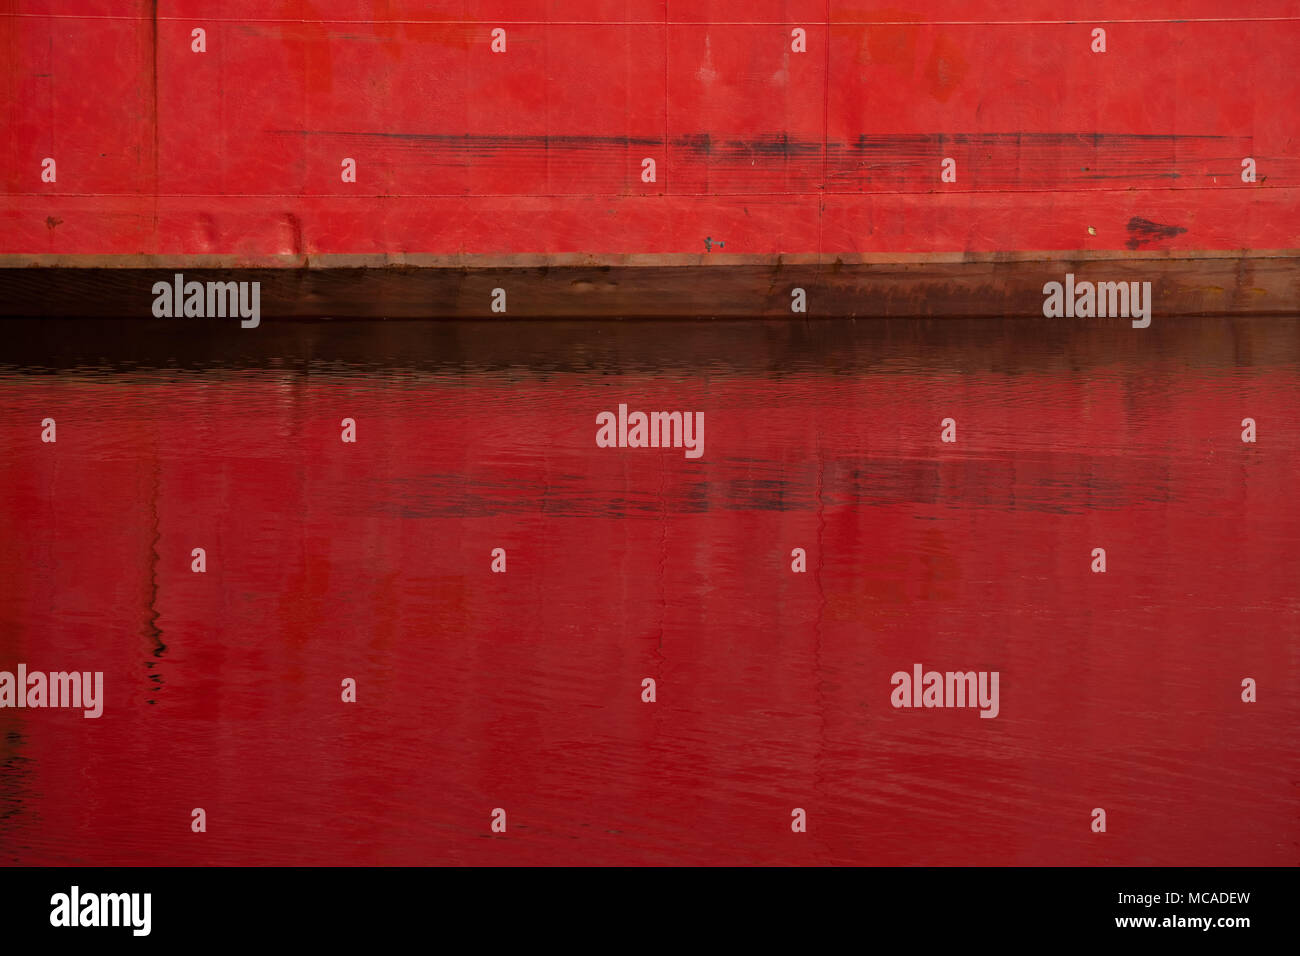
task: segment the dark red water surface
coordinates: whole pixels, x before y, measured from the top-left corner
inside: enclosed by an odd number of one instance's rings
[[[1295,320],[1159,322],[1146,331],[1103,322],[311,325],[7,323],[0,385],[0,669],[103,670],[106,708],[98,721],[69,710],[0,710],[0,861],[11,864],[471,863],[1268,864],[1300,863],[1300,654],[1300,505],[1300,327]],[[890,675],[917,662],[938,670],[999,670],[1002,711],[892,709]],[[595,415],[620,404],[706,413],[705,451],[597,448]],[[958,443],[939,442],[942,418],[957,419]],[[207,549],[207,574],[190,572],[193,547]],[[357,420],[358,443],[340,442],[342,418]],[[1242,418],[1258,421],[1258,443],[1241,443]],[[342,678],[357,679],[358,703],[340,701]],[[58,443],[39,441],[44,417],[57,419]],[[807,549],[808,573],[791,573],[793,547]],[[1094,547],[1107,549],[1107,574],[1089,571]],[[508,811],[507,833],[489,832],[494,807]],[[808,811],[808,833],[790,832],[794,807]],[[1242,678],[1258,681],[1258,703],[1241,702]],[[1107,810],[1107,833],[1090,831],[1092,808]],[[642,678],[657,679],[658,701],[641,702]],[[508,551],[507,573],[489,571],[495,547]],[[207,810],[208,832],[190,832],[194,807]]]

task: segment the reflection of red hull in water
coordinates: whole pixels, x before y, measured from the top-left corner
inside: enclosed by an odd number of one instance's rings
[[[1130,3],[1095,0],[1063,11],[1054,0],[1020,4],[1014,19],[988,0],[931,0],[908,14],[875,2],[723,0],[689,5],[662,0],[384,4],[382,14],[345,2],[224,3],[216,19],[195,4],[82,1],[45,16],[46,3],[22,2],[0,24],[8,51],[5,192],[0,202],[0,251],[12,265],[88,256],[214,257],[209,264],[299,264],[321,256],[468,256],[460,265],[501,264],[520,256],[723,255],[985,253],[1293,250],[1300,247],[1300,142],[1293,125],[1300,103],[1300,23],[1294,2],[1260,0],[1245,20],[1224,19],[1221,0],[1158,0],[1134,20]],[[492,30],[505,30],[505,53],[492,52]],[[1106,52],[1093,52],[1095,28],[1106,30]],[[56,181],[41,181],[46,157],[55,160]],[[1242,181],[1246,159],[1254,161],[1255,182]],[[355,161],[355,182],[344,181],[345,160]]]
[[[1155,324],[1137,355],[1086,329],[1038,355],[1013,330],[947,344],[930,334],[821,339],[826,324],[663,330],[633,322],[545,346],[555,330],[462,326],[456,334],[394,323],[308,339],[332,358],[306,376],[285,369],[100,378],[93,373],[0,379],[0,542],[0,662],[105,671],[105,716],[96,722],[65,712],[0,710],[0,863],[430,863],[1295,864],[1298,691],[1294,665],[1296,552],[1296,338],[1281,323],[1259,322],[1232,339],[1208,320],[1189,332]],[[597,447],[595,414],[621,395],[646,408],[708,408],[706,454]],[[890,675],[914,665],[1001,671],[1001,713],[993,720],[962,709],[893,710]],[[675,339],[679,358],[725,353],[718,343],[738,340],[746,369],[722,362],[705,378],[671,365],[620,373],[617,366],[671,350],[653,339]],[[388,378],[354,363],[353,335],[363,348],[416,346],[443,364]],[[510,839],[486,839],[492,807],[509,811]],[[35,426],[57,408],[59,445],[40,445]],[[1242,408],[1261,422],[1261,444],[1240,443]],[[518,366],[520,342],[543,350],[537,375]],[[939,444],[940,418],[958,416],[959,444]],[[312,334],[271,324],[235,340]],[[194,806],[208,810],[206,839],[188,831]],[[1259,704],[1240,702],[1241,677],[1259,680]],[[339,442],[342,416],[358,421],[358,444]],[[790,833],[792,807],[809,811],[808,834]],[[341,678],[358,680],[358,704],[340,703]],[[193,547],[207,547],[207,574],[190,573]],[[493,547],[508,551],[508,574],[489,571]],[[1089,830],[1095,806],[1110,814],[1104,837]],[[793,547],[808,551],[807,573],[790,573]],[[658,679],[657,703],[640,702],[644,677]],[[1096,546],[1108,551],[1107,574],[1089,572]],[[909,371],[922,351],[935,370]]]

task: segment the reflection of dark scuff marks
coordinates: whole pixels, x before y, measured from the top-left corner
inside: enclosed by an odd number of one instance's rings
[[[4,835],[14,825],[11,821],[21,818],[23,814],[31,811],[31,805],[23,796],[32,774],[32,761],[21,751],[26,742],[17,730],[7,730],[0,742],[0,836]]]
[[[167,646],[161,639],[162,630],[157,626],[160,616],[157,608],[158,590],[158,568],[160,557],[158,547],[161,537],[158,510],[158,500],[160,484],[158,466],[155,464],[154,479],[150,503],[153,536],[150,546],[150,574],[148,604],[148,619],[145,629],[145,635],[153,645],[151,653],[154,660],[147,661],[145,666],[155,691],[161,690],[164,682],[161,674],[156,672],[158,662],[165,654]],[[147,703],[156,704],[156,698],[152,694]]]
[[[1146,469],[1144,482],[1127,475],[1099,477],[1086,459],[1068,463],[1059,458],[1051,467],[1029,459],[979,459],[967,463],[968,475],[986,480],[978,493],[946,488],[942,460],[917,458],[870,458],[855,464],[822,456],[800,476],[747,477],[710,481],[691,480],[676,486],[672,513],[681,515],[725,511],[810,512],[851,503],[864,506],[904,504],[1056,514],[1072,514],[1129,507],[1136,501],[1165,501],[1170,493],[1167,478]],[[664,501],[659,493],[593,495],[585,477],[554,475],[543,504],[524,483],[483,484],[470,490],[457,475],[422,475],[415,487],[410,481],[388,482],[372,513],[408,519],[452,518],[475,519],[545,513],[548,518],[660,519]],[[670,468],[675,450],[667,450],[662,468]]]

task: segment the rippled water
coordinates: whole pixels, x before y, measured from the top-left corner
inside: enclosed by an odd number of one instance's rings
[[[1300,321],[1158,320],[1146,331],[1119,322],[267,323],[254,333],[232,324],[5,321],[0,334],[0,669],[104,671],[104,717],[66,710],[0,709],[0,862],[45,864],[456,863],[1300,864],[1300,505]],[[927,669],[1000,671],[1000,716],[982,720],[974,709],[893,709],[890,676],[919,662]],[[597,448],[595,416],[623,402],[635,409],[705,412],[705,451]],[[1241,702],[1242,678],[1258,681],[1258,703]],[[808,833],[790,832],[794,807],[807,810]],[[207,549],[207,573],[190,572],[194,547]],[[1240,441],[1244,417],[1257,420],[1258,443]],[[489,832],[495,807],[507,810],[507,833]],[[791,549],[806,549],[807,573],[791,572]],[[957,420],[957,443],[939,441],[945,417]],[[492,549],[506,549],[507,573],[491,573]],[[1090,831],[1093,808],[1107,810],[1107,833]],[[356,420],[357,443],[340,441],[342,418]],[[206,809],[207,833],[190,832],[194,807]],[[356,704],[339,699],[345,677],[358,681]],[[57,443],[40,442],[45,417],[57,420]],[[644,677],[657,680],[657,702],[641,702]],[[1096,547],[1106,548],[1106,574],[1089,570]]]

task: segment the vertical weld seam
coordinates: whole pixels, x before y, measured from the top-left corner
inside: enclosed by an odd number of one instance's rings
[[[819,266],[824,253],[823,238],[823,224],[828,175],[828,120],[829,98],[831,22],[830,0],[826,0],[826,32],[824,36],[825,55],[824,64],[823,119],[822,154],[822,171],[820,187],[818,194],[818,244],[817,249]]]
[[[153,151],[152,161],[153,167],[153,226],[152,247],[155,251],[160,249],[158,204],[159,198],[159,111],[158,54],[158,0],[151,0],[151,39],[152,107],[151,112]]]
[[[667,196],[671,181],[669,146],[670,127],[669,120],[669,52],[670,48],[669,33],[669,8],[671,0],[665,0],[664,35],[664,149],[663,157],[665,172],[670,174],[661,188],[663,195]]]

